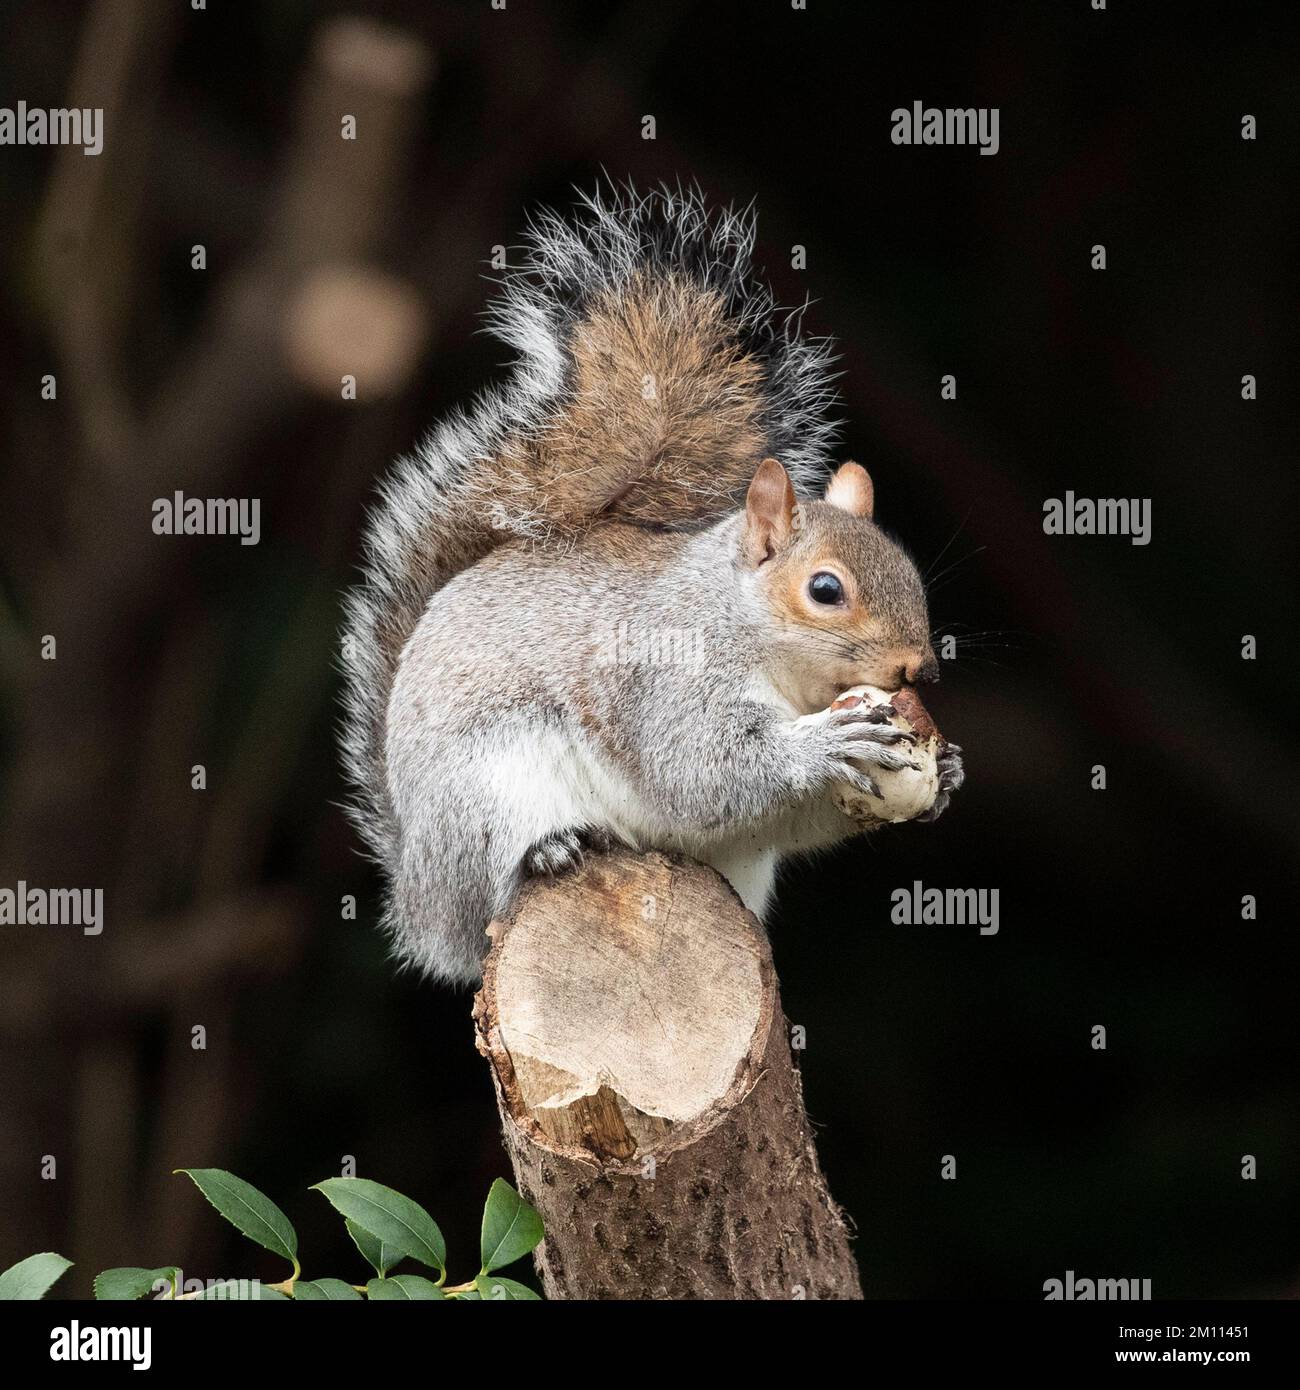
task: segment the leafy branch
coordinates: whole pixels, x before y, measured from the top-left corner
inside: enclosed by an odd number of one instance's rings
[[[95,1299],[110,1301],[136,1300],[154,1292],[168,1300],[237,1299],[324,1301],[394,1300],[398,1301],[481,1300],[516,1301],[537,1300],[539,1296],[520,1282],[495,1273],[529,1253],[544,1236],[540,1215],[503,1179],[494,1180],[483,1210],[479,1272],[465,1283],[447,1284],[446,1244],[436,1223],[422,1206],[391,1188],[365,1178],[329,1178],[314,1186],[344,1218],[348,1234],[376,1276],[361,1284],[330,1276],[303,1280],[296,1231],[281,1209],[252,1185],[221,1168],[175,1170],[188,1176],[212,1206],[247,1238],[290,1263],[292,1273],[282,1281],[266,1285],[256,1280],[219,1280],[190,1291],[182,1289],[179,1266],[110,1268],[94,1279]],[[48,1252],[33,1255],[0,1273],[0,1300],[39,1300],[72,1264],[60,1255]],[[404,1259],[411,1259],[435,1275],[390,1272]]]

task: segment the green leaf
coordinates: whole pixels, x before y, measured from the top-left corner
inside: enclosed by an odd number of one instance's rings
[[[499,1178],[493,1182],[484,1209],[481,1238],[482,1271],[488,1272],[512,1263],[533,1249],[544,1236],[543,1224],[537,1211],[523,1200],[510,1184]]]
[[[45,1252],[33,1255],[15,1264],[0,1274],[0,1301],[38,1301],[73,1263],[56,1253]]]
[[[341,1280],[332,1278],[325,1278],[312,1281],[298,1281],[294,1287],[294,1297],[296,1301],[362,1301],[362,1296],[350,1285]]]
[[[488,1274],[480,1274],[474,1282],[482,1300],[489,1301],[542,1301],[538,1294],[521,1283],[503,1276]]]
[[[174,1283],[178,1272],[175,1266],[150,1269],[134,1267],[121,1267],[107,1270],[96,1276],[93,1286],[95,1299],[102,1301],[129,1301],[141,1298],[152,1292],[160,1281],[165,1281],[170,1285]]]
[[[382,1242],[441,1272],[445,1269],[445,1241],[435,1222],[420,1205],[390,1188],[365,1178],[328,1178],[315,1186],[344,1217],[354,1222]]]
[[[270,1199],[243,1180],[223,1169],[176,1169],[189,1176],[212,1205],[247,1237],[291,1262],[296,1276],[298,1269],[296,1232],[284,1214]]]
[[[219,1282],[195,1294],[194,1300],[217,1301],[289,1301],[286,1295],[255,1280],[232,1280]]]
[[[382,1241],[350,1219],[344,1223],[348,1232],[361,1254],[372,1266],[381,1278],[405,1256],[402,1251]]]
[[[384,1279],[372,1279],[367,1285],[367,1295],[371,1301],[445,1301],[445,1295],[440,1287],[428,1279],[418,1276],[406,1274]]]

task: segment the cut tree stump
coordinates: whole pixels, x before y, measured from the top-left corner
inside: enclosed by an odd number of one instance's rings
[[[520,1191],[541,1213],[547,1234],[535,1257],[547,1297],[571,1299],[845,1299],[862,1297],[845,1221],[829,1194],[819,1166],[764,931],[719,874],[690,860],[620,851],[588,857],[577,872],[527,883],[509,917],[488,928],[492,943],[474,1008],[478,1047],[491,1065],[508,1150]]]

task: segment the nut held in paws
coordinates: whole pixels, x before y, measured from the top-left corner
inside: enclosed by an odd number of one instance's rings
[[[893,770],[872,768],[871,775],[882,793],[878,798],[842,782],[831,789],[835,807],[864,827],[907,821],[929,810],[937,797],[939,782],[937,758],[945,742],[915,691],[906,689],[891,693],[872,686],[858,686],[844,692],[829,706],[833,710],[849,709],[865,705],[878,708],[880,718],[916,737],[914,748],[899,747],[917,767]]]

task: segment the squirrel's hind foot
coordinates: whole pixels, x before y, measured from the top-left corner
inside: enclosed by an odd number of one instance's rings
[[[582,827],[558,831],[535,842],[524,856],[523,864],[526,874],[533,876],[549,875],[554,876],[578,867],[581,863],[585,852],[605,852],[612,847],[614,840],[608,832],[594,827]]]
[[[551,834],[534,843],[524,856],[523,863],[525,872],[531,876],[557,875],[577,867],[581,862],[583,850],[582,843],[577,830],[569,829]]]

